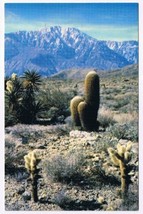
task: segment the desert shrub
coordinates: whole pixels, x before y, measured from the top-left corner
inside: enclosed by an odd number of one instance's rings
[[[7,173],[9,170],[14,168],[14,166],[15,158],[16,158],[14,154],[15,148],[15,142],[14,144],[13,140],[9,139],[5,139],[5,169]]]
[[[133,123],[120,124],[116,124],[112,126],[111,125],[108,129],[108,131],[112,133],[113,136],[118,138],[119,139],[125,139],[135,141],[139,140],[138,139],[138,127],[136,122],[131,122]]]
[[[68,196],[67,195],[65,190],[63,189],[57,193],[54,198],[54,201],[53,202],[59,206],[61,207],[65,207],[65,205],[71,202],[71,198]]]
[[[104,140],[103,138],[99,138],[98,140],[98,144],[97,142],[95,149],[94,147],[94,151],[97,153],[100,153],[102,150],[102,152],[106,152],[107,154],[107,149],[110,147],[114,147],[112,148],[116,147],[116,146],[118,142],[118,140],[114,138],[111,138],[111,137],[107,135],[108,136],[104,136]]]
[[[107,109],[103,107],[101,108],[100,109],[98,115],[98,119],[100,123],[100,124],[103,128],[107,128],[109,126],[114,124],[115,123],[114,116],[111,110]]]
[[[23,164],[23,156],[24,156],[26,152],[25,150],[21,151],[16,149],[16,139],[8,136],[5,139],[5,173],[8,174],[13,174],[17,172],[15,171],[19,170],[18,167],[18,166]]]
[[[127,127],[126,132],[126,137],[128,140],[137,141],[138,141],[138,123],[134,121],[131,122],[126,124]]]
[[[123,124],[124,125],[117,124],[113,125],[115,126],[110,126],[108,129],[109,132],[111,132],[111,134],[115,137],[119,139],[124,139],[125,137],[125,126],[127,125]]]
[[[120,93],[121,93],[121,89],[119,88],[112,88],[110,87],[105,89],[105,94],[115,94],[113,95]]]
[[[115,102],[113,107],[114,107],[115,110],[117,110],[127,105],[128,103],[129,105],[129,100],[125,98],[124,99],[120,99],[114,100],[117,102]]]
[[[46,89],[46,91],[42,91],[39,98],[40,100],[40,102],[42,102],[47,110],[48,111],[45,111],[41,114],[39,114],[39,117],[45,117],[50,118],[53,123],[56,122],[63,122],[66,117],[70,115],[69,105],[70,101],[73,96],[73,93],[69,91],[62,91],[61,89],[57,88],[52,88],[50,89]]]
[[[90,184],[92,184],[92,186],[97,186],[101,188],[101,187],[105,187],[105,185],[119,186],[120,184],[120,182],[116,176],[112,174],[107,173],[103,167],[102,164],[104,163],[98,162],[97,162],[93,165],[95,166],[92,166],[91,170],[92,176],[89,178],[88,179]]]
[[[44,165],[44,170],[49,179],[50,179],[57,182],[63,182],[68,183],[72,181],[78,181],[78,179],[81,179],[82,175],[82,171],[81,169],[84,162],[84,158],[82,154],[80,153],[76,153],[72,151],[73,152],[69,152],[66,156],[59,155],[55,156],[49,160],[46,160],[45,164]]]

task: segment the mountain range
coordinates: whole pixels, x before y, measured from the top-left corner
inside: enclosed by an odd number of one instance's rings
[[[121,42],[113,41],[102,41],[91,37],[86,34],[75,28],[62,28],[58,26],[47,28],[37,31],[21,31],[13,33],[9,33],[5,34],[5,75],[8,76],[14,72],[18,74],[18,75],[22,75],[25,70],[35,70],[43,76],[51,76],[61,71],[71,69],[76,69],[95,68],[101,70],[112,70],[124,67],[125,66],[138,63],[138,41],[125,41]]]

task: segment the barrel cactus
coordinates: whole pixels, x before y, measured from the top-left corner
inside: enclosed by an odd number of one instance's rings
[[[70,104],[70,108],[72,119],[74,123],[74,126],[78,127],[82,125],[81,124],[78,111],[78,106],[80,102],[84,101],[83,97],[79,96],[75,96],[71,101]]]
[[[86,75],[85,79],[84,90],[85,94],[85,98],[83,100],[83,98],[78,96],[74,97],[71,101],[71,112],[72,118],[75,124],[82,127],[83,130],[90,131],[97,131],[99,126],[99,122],[97,120],[98,112],[100,101],[100,94],[99,77],[96,72],[97,71],[91,71]]]

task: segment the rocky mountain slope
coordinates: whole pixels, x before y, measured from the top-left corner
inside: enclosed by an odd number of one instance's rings
[[[50,76],[62,70],[77,68],[95,68],[105,70],[112,70],[116,68],[120,68],[125,66],[131,64],[137,63],[138,59],[138,41],[116,42],[109,42],[101,41],[91,37],[75,28],[68,28],[64,29],[60,27],[52,27],[49,29],[45,29],[38,31],[22,31],[14,33],[9,33],[5,35],[5,71],[7,76],[8,76],[15,72],[20,76],[26,69],[32,70],[32,69],[36,70],[44,76]]]
[[[78,68],[80,69],[76,68],[78,69],[72,69],[61,71],[51,76],[56,79],[80,79],[78,80],[84,79],[86,74],[92,69],[88,68],[83,68],[85,69]],[[109,71],[100,70],[96,69],[97,72],[100,73],[100,76],[104,75],[105,77],[107,74],[108,78],[110,76],[124,75],[129,77],[131,75],[138,75],[138,64],[132,64],[134,65],[129,65],[122,68],[116,69],[113,71],[111,71],[107,72]]]

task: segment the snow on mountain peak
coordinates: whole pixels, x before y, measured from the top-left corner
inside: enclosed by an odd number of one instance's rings
[[[10,33],[5,35],[5,68],[7,75],[9,75],[14,72],[16,72],[21,75],[25,69],[34,69],[41,73],[42,75],[49,76],[62,70],[73,68],[87,68],[91,67],[101,69],[110,69],[119,68],[125,66],[129,64],[137,63],[138,59],[138,42],[134,41],[120,42],[104,41],[100,41],[91,37],[86,34],[75,28],[63,28],[59,26],[52,26],[54,27],[40,29],[39,31],[21,31],[14,33]]]

